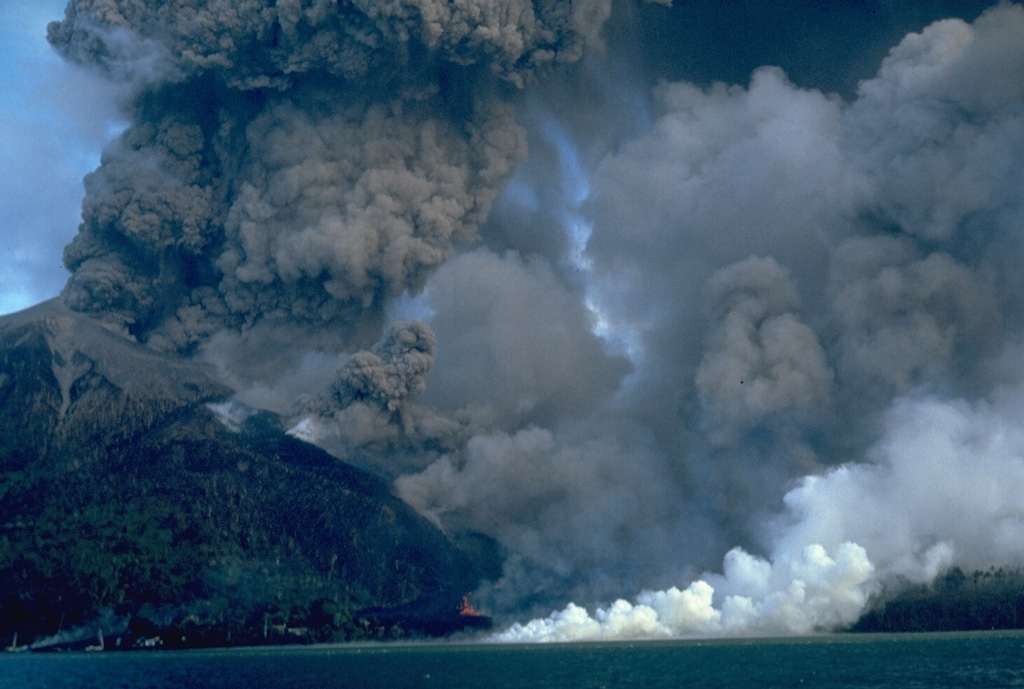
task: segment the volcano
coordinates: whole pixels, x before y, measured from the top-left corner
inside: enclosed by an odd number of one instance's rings
[[[478,552],[471,556],[395,496],[385,480],[363,472],[284,432],[282,421],[274,414],[227,405],[233,391],[202,365],[150,350],[53,300],[0,319],[0,576],[5,583],[0,598],[0,643],[29,643],[76,629],[141,638],[161,635],[165,645],[219,645],[293,640],[320,641],[445,633],[460,628],[459,602],[489,568]]]

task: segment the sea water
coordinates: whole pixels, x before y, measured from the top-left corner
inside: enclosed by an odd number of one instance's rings
[[[636,687],[640,688],[731,687],[898,687],[905,688],[1024,687],[1024,632],[906,635],[850,635],[766,640],[629,642],[534,645],[450,644],[296,647],[221,650],[0,655],[0,689],[101,688],[105,689],[258,688],[318,689],[364,687],[469,689]]]

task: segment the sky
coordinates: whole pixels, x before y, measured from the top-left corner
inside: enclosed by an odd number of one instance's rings
[[[535,3],[524,13],[516,0],[232,3],[74,0],[52,38],[62,56],[106,74],[105,82],[56,61],[43,42],[37,5],[7,5],[26,29],[11,39],[5,105],[17,161],[6,165],[4,241],[11,247],[2,289],[11,310],[56,294],[69,266],[65,304],[156,350],[206,361],[236,390],[231,415],[262,407],[280,413],[294,434],[392,480],[395,492],[450,535],[491,538],[503,558],[502,575],[473,593],[476,604],[509,626],[503,638],[525,640],[807,632],[851,624],[886,587],[929,581],[949,567],[1024,566],[1023,438],[1017,420],[1024,405],[1024,192],[1024,6],[981,2],[613,2]],[[94,173],[99,149],[125,126]],[[118,122],[114,102],[123,102],[131,123]]]
[[[0,245],[5,260],[0,264],[0,314],[16,311],[57,295],[69,276],[61,261],[62,248],[75,235],[80,219],[83,176],[97,166],[103,145],[115,135],[120,123],[111,88],[58,57],[45,40],[46,24],[62,17],[65,3],[60,0],[7,0],[0,7],[0,164]]]

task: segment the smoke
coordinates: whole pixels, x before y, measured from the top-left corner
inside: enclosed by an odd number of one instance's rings
[[[238,390],[237,402],[287,415],[293,433],[394,481],[394,491],[453,537],[475,531],[496,540],[504,559],[503,574],[474,593],[474,604],[504,621],[539,616],[500,635],[504,639],[568,639],[811,632],[853,623],[874,594],[893,581],[927,582],[950,564],[969,568],[1024,563],[1024,545],[1016,536],[1024,507],[1014,496],[1024,441],[1012,424],[1021,406],[1024,262],[1024,7],[1008,2],[958,20],[885,5],[871,31],[847,32],[842,17],[864,25],[871,6],[838,6],[811,43],[828,47],[838,25],[845,36],[821,70],[756,60],[729,84],[716,78],[717,53],[676,66],[673,30],[703,44],[686,22],[718,32],[716,3],[546,2],[270,2],[157,4],[122,0],[73,0],[49,36],[56,49],[131,89],[130,125],[88,177],[80,233],[64,252],[70,278],[63,299],[152,347],[204,359]],[[736,3],[737,23],[722,45],[744,45],[741,63],[785,54],[741,40],[747,4]],[[782,26],[792,12],[756,5]]]
[[[696,389],[705,413],[708,439],[713,444],[728,443],[771,416],[804,414],[813,405],[827,403],[832,376],[816,334],[791,312],[797,298],[795,288],[781,267],[772,259],[750,258],[717,271],[708,282],[708,291],[716,306],[718,326],[711,334],[696,372]]]
[[[350,459],[353,452],[370,453],[375,456],[391,457],[390,474],[409,468],[394,456],[402,453],[426,455],[431,448],[447,449],[456,445],[465,432],[461,425],[411,400],[426,388],[426,377],[434,362],[435,334],[421,322],[399,322],[392,323],[382,339],[369,350],[357,352],[345,360],[337,370],[329,387],[318,395],[307,396],[302,403],[304,417],[291,432],[297,436],[328,448],[337,456]]]
[[[807,546],[802,552],[780,557],[772,562],[752,556],[738,547],[725,555],[722,575],[709,575],[692,583],[684,590],[673,587],[663,591],[643,591],[633,603],[620,599],[607,608],[598,608],[593,616],[574,603],[544,619],[536,619],[524,625],[518,623],[492,637],[495,641],[517,642],[652,638],[696,636],[805,634],[823,629],[832,629],[856,620],[868,599],[863,586],[872,576],[872,567],[862,547],[847,541],[838,547],[834,558],[820,545]]]
[[[397,494],[445,529],[473,529],[496,539],[508,553],[502,578],[477,593],[477,597],[498,611],[546,606],[565,595],[586,597],[602,596],[645,573],[651,562],[686,567],[687,541],[698,539],[681,535],[691,514],[645,431],[634,427],[610,428],[596,420],[585,423],[565,424],[554,430],[530,426],[513,433],[501,432],[480,433],[469,440],[462,451],[444,455],[420,473],[401,476],[396,482]]]
[[[339,406],[347,406],[358,401],[377,407],[383,411],[392,412],[399,410],[406,399],[423,391],[426,386],[425,378],[433,362],[434,334],[420,322],[408,323],[397,322],[392,325],[384,339],[367,352],[360,352],[352,357],[339,369],[333,392],[335,400]]]
[[[896,581],[929,582],[949,565],[977,568],[1024,560],[1018,536],[1023,507],[1008,487],[1018,484],[1024,444],[1012,421],[1019,415],[1020,383],[1004,389],[1000,375],[1019,382],[1019,364],[1009,364],[1019,340],[1018,284],[1009,263],[1020,258],[1021,189],[1018,182],[1024,108],[1017,76],[1023,65],[1024,9],[1006,3],[983,14],[972,26],[960,20],[941,21],[903,39],[851,103],[792,85],[777,68],[755,71],[747,88],[667,83],[656,90],[658,114],[651,130],[596,165],[589,208],[594,230],[587,250],[599,276],[596,303],[608,319],[647,334],[634,404],[652,412],[682,384],[699,404],[681,403],[698,432],[677,441],[699,490],[731,496],[705,505],[714,529],[732,524],[743,547],[731,549],[717,569],[668,588],[595,608],[593,614],[575,604],[497,635],[499,640],[555,640],[703,635],[805,633],[852,624],[882,585]]]
[[[586,38],[595,38],[610,9],[606,1],[543,4],[414,2],[406,3],[250,2],[233,4],[194,2],[157,5],[138,1],[73,0],[63,21],[50,24],[49,41],[67,58],[93,66],[135,90],[129,129],[106,150],[101,166],[87,177],[82,226],[63,257],[73,274],[62,295],[70,307],[102,318],[160,349],[189,351],[211,334],[227,328],[237,331],[280,320],[346,331],[356,322],[380,318],[387,299],[420,286],[427,273],[450,257],[456,244],[471,241],[501,188],[525,154],[523,129],[516,123],[509,96],[546,68],[578,59]]]
[[[685,636],[803,634],[840,628],[856,621],[881,582],[899,580],[926,584],[955,563],[970,570],[990,567],[994,556],[1019,563],[1024,554],[1024,500],[1016,488],[1024,478],[1024,436],[1018,423],[1024,398],[1017,390],[998,392],[992,402],[947,401],[928,396],[900,399],[886,415],[884,437],[870,449],[867,462],[841,466],[822,475],[807,477],[784,497],[786,510],[771,527],[776,541],[771,559],[756,557],[737,547],[725,555],[721,574],[707,573],[684,588],[641,592],[633,603],[621,599],[591,615],[577,604],[524,624],[516,623],[493,638],[500,641],[557,641]]]
[[[838,367],[866,394],[882,395],[884,399],[895,393],[904,393],[923,380],[939,378],[950,364],[958,363],[958,370],[969,369],[969,361],[953,361],[968,347],[973,355],[989,351],[991,339],[998,333],[1000,317],[989,288],[978,275],[949,255],[938,251],[923,258],[919,249],[904,238],[855,238],[841,245],[836,252],[836,283],[833,307],[838,313],[844,333]]]
[[[506,431],[532,423],[549,424],[559,418],[592,414],[614,393],[621,377],[630,369],[626,359],[608,355],[600,339],[594,335],[594,314],[559,280],[550,266],[537,257],[524,259],[513,253],[500,256],[484,251],[476,251],[453,258],[430,277],[423,297],[434,312],[429,321],[438,338],[437,365],[429,380],[424,400],[447,412],[472,407]]]

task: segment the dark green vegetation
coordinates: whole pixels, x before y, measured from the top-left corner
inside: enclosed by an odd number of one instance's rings
[[[908,586],[895,595],[883,596],[850,630],[858,632],[902,632],[961,631],[1024,628],[1024,570],[995,568],[965,574],[958,566],[949,570],[932,585]]]
[[[277,418],[267,413],[252,414],[237,430],[228,429],[205,404],[231,394],[200,367],[163,356],[129,342],[53,301],[0,320],[0,582],[0,645],[25,644],[82,626],[122,636],[125,645],[160,635],[164,647],[379,638],[445,633],[482,622],[457,614],[462,596],[475,587],[487,567],[454,546],[447,537],[392,495],[386,483],[282,432]]]

